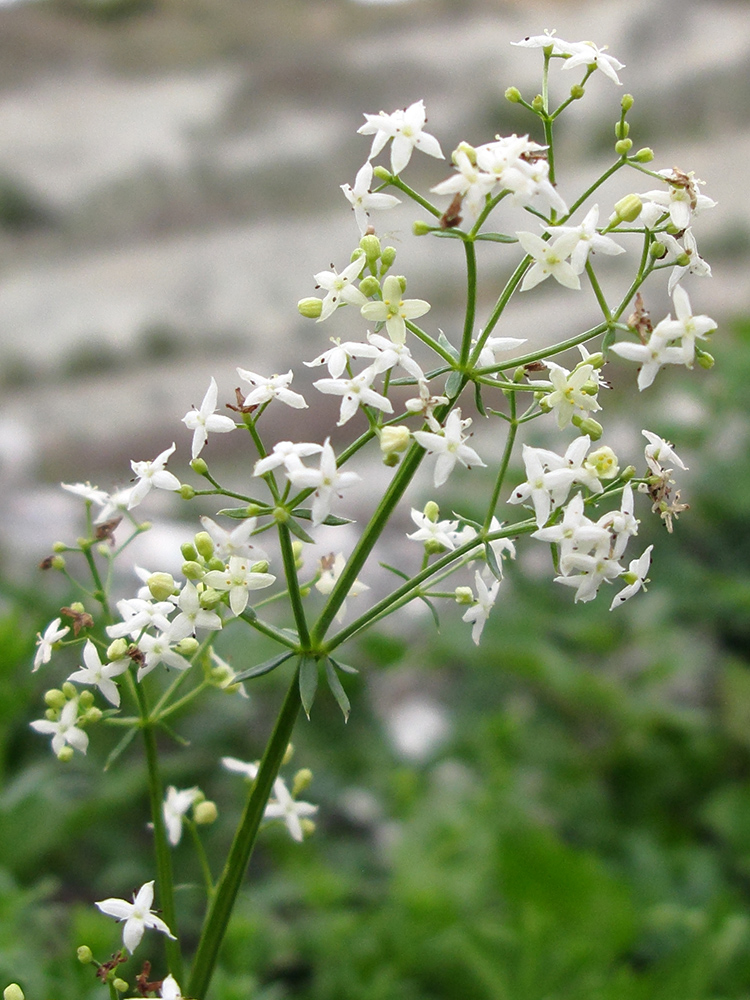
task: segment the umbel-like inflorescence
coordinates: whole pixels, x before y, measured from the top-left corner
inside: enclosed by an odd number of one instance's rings
[[[505,96],[528,111],[535,134],[496,136],[476,145],[462,140],[451,155],[452,171],[435,162],[434,201],[411,188],[402,176],[416,152],[444,160],[421,100],[393,113],[366,114],[359,133],[372,138],[368,156],[352,184],[341,185],[359,233],[349,259],[311,273],[318,293],[298,302],[299,313],[313,321],[308,366],[322,369],[314,392],[336,398],[335,428],[347,427],[347,443],[334,447],[332,433],[308,442],[304,414],[300,440],[275,440],[273,414],[281,406],[305,410],[312,402],[293,387],[295,372],[263,373],[237,367],[244,388],[221,413],[219,388],[213,376],[201,405],[184,416],[198,486],[184,483],[166,466],[176,449],[174,442],[152,461],[132,461],[132,484],[109,494],[87,483],[63,486],[84,501],[88,533],[74,545],[58,544],[46,564],[67,573],[66,556],[82,553],[92,579],[80,603],[64,609],[38,638],[34,671],[50,663],[59,647],[78,647],[81,661],[60,687],[47,692],[45,718],[32,723],[62,761],[87,750],[94,722],[124,728],[108,763],[129,749],[134,730],[143,730],[150,767],[157,768],[153,733],[174,712],[209,691],[245,697],[244,681],[292,663],[295,675],[266,754],[260,763],[224,758],[222,766],[250,783],[250,798],[229,861],[216,885],[207,874],[208,911],[186,995],[203,997],[260,821],[281,821],[295,842],[311,831],[315,806],[299,798],[310,778],[303,768],[290,789],[278,774],[300,705],[309,716],[321,672],[346,717],[350,707],[341,675],[353,670],[337,657],[345,642],[413,601],[457,604],[476,644],[490,616],[502,613],[503,574],[525,536],[552,549],[551,578],[585,603],[610,587],[612,610],[646,587],[653,546],[632,552],[639,529],[638,504],[659,516],[670,532],[683,505],[672,472],[686,468],[670,444],[648,429],[644,457],[618,455],[606,443],[605,363],[638,365],[637,390],[647,390],[665,366],[712,367],[706,344],[716,324],[693,310],[685,285],[711,273],[698,251],[692,222],[715,203],[700,191],[702,182],[681,168],[651,170],[652,149],[634,150],[627,118],[634,98],[621,98],[612,161],[596,180],[575,196],[560,194],[554,137],[567,107],[584,97],[586,83],[597,72],[617,86],[622,64],[591,42],[569,43],[550,32],[515,43],[541,52],[542,92],[528,101],[512,86]],[[163,919],[153,914],[154,882],[146,882],[132,900],[104,899],[98,908],[123,923],[125,950],[133,952],[149,928],[165,935],[170,971],[160,995],[179,998],[182,971],[169,859],[187,823],[193,835],[217,813],[198,788],[164,790],[151,770],[152,817]],[[415,236],[460,242],[466,263],[464,323],[455,336],[445,335],[427,302],[394,270],[396,250],[382,244],[375,230],[382,216],[407,198],[419,207]],[[133,595],[111,603],[112,562],[148,525],[137,516],[153,489],[177,492],[186,500],[217,496],[219,509],[182,548],[182,579],[154,567],[137,568]],[[576,314],[589,317],[583,330],[541,349],[524,350],[525,339],[501,334],[500,325],[512,297],[532,298],[550,278],[579,300]],[[423,508],[411,508],[412,524],[391,591],[377,592],[359,578],[423,463],[432,486]],[[360,479],[350,464],[362,452],[384,463],[388,482],[361,519],[354,549],[330,543],[337,526],[352,523],[349,491]],[[205,461],[214,435],[242,431],[249,449],[248,480],[242,492],[222,486]],[[278,644],[278,654],[262,663],[229,664],[213,648],[221,631],[240,622]],[[501,269],[494,265],[486,293],[475,252],[485,242],[512,274],[488,311],[480,312]],[[647,284],[666,288],[675,312],[652,323],[647,306]],[[633,180],[633,193],[612,202],[605,182],[624,170]],[[614,300],[605,294],[597,274],[603,268],[622,275]],[[545,430],[549,448],[520,440],[528,424]],[[580,77],[556,106],[550,95],[578,70]],[[524,464],[524,481],[509,478],[514,457]],[[494,424],[495,433],[471,437],[477,425]],[[315,336],[324,322],[333,330],[329,341]],[[359,615],[345,624],[355,598]],[[549,321],[549,340],[557,334],[554,314]]]

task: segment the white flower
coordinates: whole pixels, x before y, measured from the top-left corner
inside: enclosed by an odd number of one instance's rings
[[[279,776],[274,783],[274,798],[269,801],[264,813],[264,819],[282,819],[293,839],[298,842],[303,842],[303,833],[300,818],[309,817],[317,813],[318,807],[307,802],[295,800],[289,792],[283,780]]]
[[[404,344],[406,335],[405,320],[417,318],[429,311],[431,307],[427,301],[418,299],[403,299],[403,293],[400,281],[395,275],[389,275],[383,282],[382,293],[383,297],[382,301],[368,301],[361,308],[361,313],[364,318],[378,322],[385,322],[387,331],[394,344]]]
[[[341,426],[348,422],[357,411],[360,405],[369,405],[387,413],[393,413],[393,406],[387,398],[372,388],[372,383],[377,373],[374,368],[370,367],[350,379],[320,379],[313,383],[314,387],[323,393],[342,396],[339,419],[336,426]]]
[[[66,635],[70,631],[69,627],[60,628],[61,622],[61,618],[56,618],[48,625],[43,634],[37,633],[36,650],[32,672],[36,672],[42,664],[46,664],[50,661],[54,645]]]
[[[174,786],[169,785],[162,810],[168,838],[171,845],[175,846],[180,842],[184,817],[202,793],[195,787],[178,791]]]
[[[677,230],[682,231],[690,226],[692,216],[706,209],[716,207],[716,202],[710,198],[699,193],[697,186],[706,183],[694,177],[694,172],[685,173],[677,168],[658,170],[669,186],[667,191],[657,190],[646,192],[639,197],[645,202],[652,202],[668,212],[671,220]]]
[[[413,433],[413,438],[431,454],[437,454],[437,460],[434,471],[434,484],[436,488],[445,483],[458,461],[468,468],[475,466],[485,467],[485,464],[474,449],[465,444],[466,438],[461,432],[471,424],[471,419],[461,420],[461,411],[457,408],[449,414],[442,433],[419,431]]]
[[[566,505],[562,521],[550,527],[538,529],[531,537],[558,545],[561,559],[578,550],[589,552],[592,548],[604,547],[609,548],[610,534],[606,528],[593,522],[584,515],[584,502],[582,494],[579,493]]]
[[[87,501],[102,506],[109,500],[109,495],[96,487],[92,487],[90,482],[72,484],[60,483],[63,489],[83,498]]]
[[[657,324],[653,331],[652,338],[660,338],[665,342],[679,341],[682,353],[682,361],[686,366],[691,367],[695,356],[695,338],[703,338],[716,329],[716,323],[706,315],[693,316],[687,292],[678,284],[674,289],[673,298],[676,316],[675,320],[671,320],[671,314]]]
[[[536,234],[521,231],[515,234],[523,248],[535,261],[532,267],[526,272],[520,291],[529,290],[552,275],[560,284],[572,289],[580,289],[580,279],[567,258],[575,249],[579,242],[578,233],[567,233],[548,243]]]
[[[411,540],[435,543],[451,551],[455,548],[458,525],[458,521],[434,521],[423,512],[412,507],[410,516],[419,529],[406,537]]]
[[[120,692],[112,678],[118,676],[127,670],[132,661],[127,657],[102,665],[96,646],[89,639],[84,646],[83,655],[85,666],[80,668],[68,677],[68,680],[82,684],[96,686],[102,694],[113,706],[120,707]]]
[[[584,41],[568,44],[572,56],[564,61],[563,70],[571,69],[581,66],[589,66],[594,65],[616,84],[621,85],[616,71],[625,68],[623,64],[605,52],[607,47],[600,48],[590,41]]]
[[[463,622],[473,623],[472,634],[472,639],[475,644],[479,644],[482,632],[496,599],[500,581],[496,579],[489,590],[480,573],[475,571],[475,583],[477,594],[477,602],[470,607],[462,617]]]
[[[610,546],[610,555],[615,559],[619,559],[623,554],[630,538],[638,533],[638,521],[634,515],[634,495],[631,485],[627,483],[623,490],[620,509],[603,515],[599,519],[597,524],[609,530],[613,536],[613,542]]]
[[[205,629],[211,631],[221,630],[223,621],[215,611],[204,609],[200,603],[200,595],[195,585],[187,580],[181,591],[177,603],[181,613],[175,617],[168,627],[167,635],[170,641],[178,641],[195,633],[196,629]]]
[[[231,757],[223,757],[220,762],[224,768],[232,772],[241,774],[249,781],[254,781],[257,776],[259,768],[259,762],[255,762],[247,763]]]
[[[124,622],[105,627],[109,638],[120,638],[129,635],[136,639],[143,629],[152,627],[160,631],[166,631],[170,624],[167,616],[174,612],[176,606],[171,601],[157,602],[148,599],[134,598],[117,601],[117,608]]]
[[[346,565],[346,560],[341,552],[335,556],[324,557],[321,561],[322,572],[320,577],[315,584],[316,589],[323,595],[327,595],[331,593]],[[347,593],[347,598],[356,596],[371,588],[359,580],[355,580]],[[337,622],[342,622],[344,618],[346,601],[341,604],[337,617]]]
[[[465,150],[460,147],[451,155],[458,172],[429,190],[440,195],[459,194],[462,198],[462,204],[470,215],[472,219],[476,219],[486,203],[486,196],[496,184],[496,177],[492,174],[484,172],[470,159]]]
[[[88,735],[81,729],[77,728],[76,724],[78,717],[78,701],[76,697],[66,702],[61,711],[59,719],[55,721],[45,719],[31,722],[30,726],[36,731],[45,735],[52,735],[51,750],[58,756],[66,743],[85,754],[88,746]]]
[[[386,114],[382,111],[377,115],[364,114],[367,122],[358,129],[358,134],[375,135],[368,159],[373,159],[384,147],[389,139],[393,139],[391,151],[391,169],[394,174],[398,174],[407,166],[414,148],[418,148],[429,155],[439,158],[444,158],[437,139],[424,131],[426,116],[423,100],[414,103],[404,110],[397,110],[391,114]]]
[[[255,561],[267,560],[268,556],[262,548],[254,544],[251,539],[257,525],[257,518],[247,518],[242,520],[238,526],[230,531],[220,526],[207,516],[201,516],[200,520],[204,529],[210,536],[215,546],[215,556],[226,562],[232,556],[239,556],[249,558]],[[320,446],[309,445],[308,448],[319,448]]]
[[[231,556],[225,570],[212,570],[202,578],[206,585],[216,590],[229,593],[229,602],[232,612],[238,616],[244,611],[248,603],[250,590],[263,589],[272,585],[276,579],[274,575],[264,572],[256,572],[252,570],[249,560],[238,556]]]
[[[300,465],[287,469],[287,476],[294,486],[300,489],[312,488],[315,492],[312,507],[312,522],[314,526],[320,525],[331,512],[334,497],[340,496],[340,491],[354,484],[361,478],[354,472],[339,472],[337,468],[336,457],[328,437],[322,448],[319,469],[313,469]]]
[[[519,42],[511,42],[514,46],[530,48],[552,48],[552,55],[571,55],[574,45],[556,37],[554,30],[550,31],[545,29],[544,34],[535,36],[527,36]]]
[[[670,346],[668,342],[654,330],[647,344],[638,344],[630,342],[619,342],[612,345],[610,349],[615,353],[626,359],[640,363],[641,367],[638,376],[638,387],[641,392],[653,383],[656,375],[662,366],[668,364],[684,364],[684,354],[682,348]]]
[[[562,457],[544,449],[534,448],[524,444],[522,451],[527,480],[514,489],[507,502],[515,504],[530,500],[533,506],[538,527],[542,528],[548,519],[553,508],[560,506],[567,498],[570,488],[576,477],[576,472]]]
[[[370,223],[369,218],[369,211],[388,209],[400,204],[400,200],[394,196],[380,192],[372,193],[370,189],[372,181],[373,169],[371,162],[367,160],[357,173],[353,187],[348,184],[341,185],[341,189],[355,212],[355,217],[360,233],[364,235]]]
[[[161,993],[162,1000],[183,1000],[180,988],[178,983],[170,973],[162,982],[160,993]]]
[[[577,234],[579,242],[572,251],[570,262],[575,272],[579,274],[583,272],[590,252],[608,255],[617,255],[627,252],[611,238],[598,234],[597,227],[599,215],[598,205],[594,205],[578,226],[563,226],[547,227],[546,231],[552,235],[573,233]]]
[[[478,368],[493,367],[497,362],[497,354],[505,353],[516,349],[526,343],[526,338],[490,337],[485,341],[477,361]]]
[[[131,467],[137,478],[135,485],[128,491],[127,508],[131,509],[141,503],[152,487],[173,491],[179,490],[181,485],[179,480],[171,473],[165,469],[167,460],[175,452],[176,446],[173,442],[171,447],[163,451],[152,461],[135,462],[131,460]],[[114,501],[114,496],[110,498],[110,502]],[[98,520],[103,517],[103,511]]]
[[[419,414],[425,419],[429,427],[436,433],[440,431],[441,427],[433,412],[437,406],[448,404],[447,396],[431,396],[429,384],[425,378],[418,381],[419,396],[408,399],[405,403],[405,409],[410,413],[415,415]]]
[[[330,316],[341,302],[362,306],[367,300],[365,295],[351,284],[361,273],[367,258],[362,254],[349,264],[340,274],[335,271],[322,271],[314,275],[315,282],[328,293],[322,302],[321,313],[316,322],[322,322]]]
[[[109,495],[102,509],[95,520],[95,524],[101,524],[106,522],[129,509],[131,499],[134,493],[135,487],[128,487],[117,491]]]
[[[139,682],[159,664],[163,662],[166,668],[170,667],[181,671],[188,669],[191,665],[189,661],[179,654],[172,648],[173,642],[167,634],[156,636],[145,634],[138,639],[138,648],[144,656],[144,661],[137,671],[137,678]]]
[[[544,395],[540,401],[541,408],[547,412],[555,411],[559,429],[564,429],[570,422],[573,415],[580,411],[585,414],[598,411],[601,407],[596,398],[589,390],[598,386],[598,374],[594,366],[587,364],[579,364],[572,373],[563,367],[551,361],[544,362],[550,373],[549,383],[552,390]],[[530,381],[529,385],[541,388],[546,387],[544,382]]]
[[[377,334],[368,332],[367,336],[370,346],[374,347],[379,352],[371,367],[379,373],[397,366],[401,367],[409,374],[418,381],[424,380],[424,373],[413,357],[409,348],[404,344],[395,343]]]
[[[686,274],[693,274],[700,277],[707,276],[712,277],[710,265],[699,255],[691,227],[683,233],[684,246],[680,244],[675,237],[666,232],[661,232],[656,235],[656,239],[665,245],[670,253],[676,258],[674,267],[670,275],[668,283],[668,292],[671,296],[675,287]]]
[[[562,559],[560,564],[563,575],[555,578],[555,582],[568,586],[576,588],[575,602],[587,603],[595,598],[599,587],[603,581],[610,581],[622,574],[623,569],[614,557],[608,553],[597,550],[594,554],[587,554],[580,552],[571,552]]]
[[[291,369],[284,375],[275,375],[267,378],[248,370],[237,367],[237,371],[241,379],[248,382],[253,388],[244,401],[244,406],[254,406],[261,405],[275,399],[293,408],[306,408],[307,404],[301,394],[292,391],[288,387],[294,377]]]
[[[123,934],[123,942],[126,949],[132,954],[142,939],[145,929],[150,928],[165,934],[171,939],[176,940],[166,923],[151,910],[154,892],[154,880],[144,884],[135,896],[132,903],[116,898],[111,898],[94,903],[103,914],[114,917],[119,921],[124,921]]]
[[[340,377],[346,368],[350,358],[366,358],[373,359],[378,357],[380,353],[378,347],[358,342],[342,342],[332,339],[335,346],[329,349],[310,362],[303,362],[308,367],[314,367],[324,364],[328,366],[329,374],[334,378]]]
[[[663,439],[654,433],[643,429],[642,433],[649,443],[645,448],[645,459],[651,471],[656,475],[661,475],[667,463],[671,463],[681,469],[687,471],[687,467],[674,451],[671,443]]]
[[[645,585],[648,581],[647,576],[650,566],[653,545],[650,545],[639,558],[630,562],[628,570],[621,575],[628,585],[615,596],[610,607],[610,611],[619,606],[631,597],[641,589],[646,590]]]
[[[223,433],[231,431],[237,427],[235,423],[230,417],[214,413],[217,407],[218,388],[215,380],[212,376],[209,388],[206,393],[199,410],[192,409],[182,419],[188,428],[194,431],[192,446],[192,458],[196,460],[207,441],[208,433]]]

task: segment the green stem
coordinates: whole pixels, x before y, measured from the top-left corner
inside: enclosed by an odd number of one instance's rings
[[[194,844],[203,875],[208,899],[212,898],[215,891],[212,875],[204,846],[199,836],[196,823],[189,819],[185,818],[184,822],[188,829]]]
[[[500,467],[498,471],[483,527],[485,532],[488,532],[494,514],[510,461],[518,427],[518,423],[516,419],[516,393],[509,393],[510,424]]]
[[[590,261],[586,261],[586,272],[600,307],[607,322],[611,321],[612,315],[605,297],[602,291]]]
[[[474,326],[476,306],[477,276],[476,249],[473,241],[465,240],[463,242],[466,257],[467,277],[467,295],[465,316],[460,355],[460,364],[462,368],[467,364],[471,349],[471,340]]]
[[[507,282],[489,318],[481,336],[478,340],[472,353],[470,364],[475,363],[489,336],[499,320],[508,302],[532,260],[531,255],[526,255],[519,264]]]
[[[305,648],[309,647],[310,637],[302,600],[290,533],[286,524],[279,523],[278,530],[281,550],[290,601],[301,645]]]
[[[202,1000],[207,992],[234,905],[250,859],[268,799],[288,746],[300,707],[298,670],[293,678],[263,757],[230,849],[228,857],[206,915],[189,982],[184,995]]]

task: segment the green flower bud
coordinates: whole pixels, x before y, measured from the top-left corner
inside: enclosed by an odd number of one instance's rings
[[[182,564],[182,573],[185,578],[189,580],[196,581],[201,580],[205,573],[204,567],[196,561],[188,560]]]
[[[60,541],[53,543],[52,549],[54,553],[58,553],[66,551],[68,548],[67,543]]]
[[[404,294],[406,290],[407,280],[405,276],[401,275],[397,275],[396,278],[398,282],[401,289],[401,293]]]
[[[615,152],[621,156],[625,155],[629,152],[633,145],[632,139],[624,138],[615,143]]]
[[[634,97],[629,94],[624,94],[621,100],[621,107],[626,113],[633,107],[634,103]]]
[[[316,319],[322,314],[322,299],[315,297],[308,297],[300,300],[297,304],[298,311],[304,318]]]
[[[397,456],[408,448],[411,438],[411,433],[409,428],[404,425],[398,425],[396,426],[388,426],[383,428],[380,435],[380,450],[387,465],[389,460],[396,458],[396,462],[391,462],[391,464],[396,464],[398,460]]]
[[[25,1000],[25,996],[20,986],[15,983],[10,983],[4,990],[3,994],[4,1000]]]
[[[55,554],[50,561],[51,568],[61,571],[65,569],[66,562],[63,556],[59,554]]]
[[[201,557],[207,561],[211,559],[214,553],[214,542],[209,533],[205,531],[200,531],[194,537],[194,545]]]
[[[637,471],[634,465],[629,465],[620,473],[620,478],[623,482],[627,482],[631,480],[636,474]]]
[[[85,613],[85,606],[80,602],[73,602],[70,606],[70,610],[75,614],[81,614]]]
[[[392,176],[391,172],[385,167],[381,165],[375,166],[372,174],[380,180],[385,181],[389,181]]]
[[[189,636],[179,641],[174,648],[180,655],[188,657],[192,656],[196,652],[200,645],[198,641],[195,637]]]
[[[381,256],[381,275],[385,273],[392,266],[396,259],[397,251],[395,247],[391,246],[388,246],[383,249]]]
[[[251,565],[251,572],[260,573],[267,573],[269,568],[269,564],[267,560],[261,560]]]
[[[85,713],[78,721],[78,725],[96,724],[101,720],[103,713],[98,707],[92,706]]]
[[[465,155],[473,166],[477,165],[476,149],[466,141],[461,141],[458,147],[453,151],[451,159],[455,165],[457,161],[457,155],[459,152]]]
[[[695,356],[696,360],[701,368],[708,370],[714,366],[715,360],[711,354],[700,349],[696,345]]]
[[[209,825],[215,822],[218,816],[218,810],[216,805],[213,801],[205,800],[195,804],[193,808],[193,820],[198,825]]]
[[[618,459],[613,450],[607,446],[603,446],[589,454],[584,463],[584,467],[594,472],[599,479],[608,480],[616,478],[619,473]]]
[[[74,750],[71,746],[65,745],[67,746],[63,746],[57,754],[57,759],[62,763],[66,763],[70,762],[73,758],[74,754]]]
[[[292,551],[296,569],[299,570],[304,564],[302,557],[304,547],[302,542],[298,539],[295,539],[292,543]]]
[[[124,658],[127,655],[129,644],[125,638],[119,638],[114,640],[107,649],[106,654],[108,661],[113,661]]]
[[[83,690],[79,696],[79,704],[84,711],[90,708],[94,702],[94,694],[89,690]]]
[[[291,760],[293,756],[295,750],[294,745],[290,742],[287,746],[284,756],[282,760],[282,766],[288,764]]]
[[[426,518],[433,523],[437,522],[439,518],[439,505],[434,501],[428,501],[423,510],[423,512]]]
[[[636,152],[633,156],[632,159],[640,163],[644,163],[651,162],[654,158],[654,151],[649,147],[643,147]]]
[[[614,208],[615,214],[618,221],[632,222],[640,215],[642,208],[642,202],[640,197],[636,194],[629,194],[615,203]]]
[[[386,467],[391,468],[395,467],[399,464],[400,460],[400,456],[396,453],[392,452],[384,455],[383,458],[383,463]]]
[[[302,598],[307,597],[311,593],[311,589],[309,586],[305,586],[300,588],[300,594]]]
[[[649,253],[652,258],[657,259],[662,259],[667,253],[667,249],[665,245],[657,240],[651,243],[649,249]]]
[[[225,571],[226,565],[222,559],[215,555],[207,564],[207,568],[211,570]]]
[[[117,977],[112,981],[112,985],[118,993],[124,993],[129,989],[129,985],[126,981],[119,977]]]
[[[177,491],[183,500],[190,500],[194,498],[196,494],[195,489],[191,485],[187,484],[182,484]]]
[[[157,601],[163,602],[177,592],[177,587],[174,579],[171,574],[164,572],[157,572],[150,575],[146,582],[152,597]]]
[[[427,555],[435,555],[440,554],[446,551],[445,545],[434,539],[429,539],[424,542],[424,550]]]
[[[420,220],[416,220],[412,226],[412,234],[417,237],[426,235],[434,230],[435,226],[427,222]]]
[[[77,953],[77,959],[82,964],[90,964],[93,960],[93,955],[90,947],[86,945],[78,946]]]
[[[313,834],[316,830],[316,826],[315,822],[310,819],[306,817],[301,819],[300,825],[305,836],[309,836]]]
[[[195,473],[202,476],[206,476],[208,469],[206,462],[201,458],[195,458],[189,464]]]
[[[295,798],[309,787],[313,779],[312,771],[308,768],[303,768],[296,773],[293,780],[292,797]]]
[[[192,542],[185,542],[181,544],[180,549],[182,555],[185,560],[192,561],[196,561],[198,558],[197,550]]]
[[[601,438],[603,431],[602,425],[592,418],[588,417],[583,418],[578,414],[574,414],[571,418],[571,423],[575,426],[580,429],[581,433],[589,436],[593,442]]]
[[[522,97],[521,93],[519,89],[513,86],[506,88],[505,97],[509,102],[514,103],[519,103],[522,101]]]
[[[467,586],[460,586],[455,589],[455,600],[460,605],[471,605],[474,601],[474,597],[472,589]]]
[[[48,721],[52,721],[54,722],[58,721],[59,715],[59,710],[49,708],[45,710],[45,717]]]
[[[571,98],[575,100],[579,100],[583,97],[585,93],[585,89],[582,85],[578,84],[574,84],[571,88],[570,93]]]
[[[615,135],[617,139],[623,139],[627,138],[629,133],[630,127],[628,123],[624,121],[618,121],[615,125]]]
[[[379,259],[381,255],[381,246],[379,238],[373,234],[369,234],[362,237],[359,245],[364,253],[368,263],[372,265],[375,261]]]
[[[540,112],[544,110],[544,101],[542,95],[538,94],[534,97],[531,103],[532,109],[537,112]]]
[[[199,603],[202,609],[207,610],[213,610],[222,600],[223,594],[210,587],[206,587],[199,595]]]
[[[60,711],[64,706],[67,700],[68,700],[62,690],[56,689],[50,689],[44,693],[44,703],[51,709]]]
[[[77,697],[77,690],[74,684],[68,681],[65,681],[62,686],[62,691],[65,696],[69,701]]]
[[[688,253],[683,252],[676,257],[675,262],[676,266],[684,267],[689,266],[691,258]]]
[[[360,281],[359,290],[368,298],[380,292],[380,283],[376,277],[371,275],[367,275]]]

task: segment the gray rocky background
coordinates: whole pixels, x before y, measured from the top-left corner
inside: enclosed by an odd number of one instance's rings
[[[237,383],[236,364],[269,374],[317,355],[330,335],[353,336],[344,323],[330,330],[300,319],[295,302],[313,291],[313,272],[345,264],[359,234],[338,185],[351,181],[369,151],[368,139],[355,134],[365,112],[390,111],[422,97],[446,155],[461,139],[482,143],[498,132],[527,131],[531,122],[502,97],[511,83],[531,98],[538,87],[540,54],[510,47],[510,42],[555,26],[563,39],[593,39],[627,64],[620,90],[598,73],[571,114],[572,128],[560,151],[560,164],[586,160],[588,172],[608,162],[621,93],[637,96],[630,117],[635,143],[656,148],[655,166],[694,169],[720,207],[700,218],[699,245],[715,276],[689,286],[694,309],[720,320],[746,312],[750,298],[750,200],[745,196],[750,144],[750,8],[746,2],[687,0],[580,0],[513,3],[499,0],[417,0],[386,4],[333,0],[63,0],[0,6],[0,493],[5,552],[44,550],[75,515],[54,484],[88,478],[107,489],[128,479],[130,458],[151,458],[174,439],[186,457],[190,436],[179,420],[216,376],[226,402]],[[378,227],[399,250],[398,272],[408,274],[411,294],[429,299],[451,319],[455,245],[409,237],[414,210],[398,210]],[[581,329],[575,301],[545,292],[509,318],[526,336],[539,335],[553,306],[559,333]],[[293,429],[291,411],[278,414],[279,431],[310,439],[322,436],[333,409],[305,417],[305,434]],[[426,188],[447,176],[448,166],[417,154],[407,179]],[[609,197],[653,186],[623,172]],[[229,463],[239,458],[228,438],[215,441],[215,452]]]

